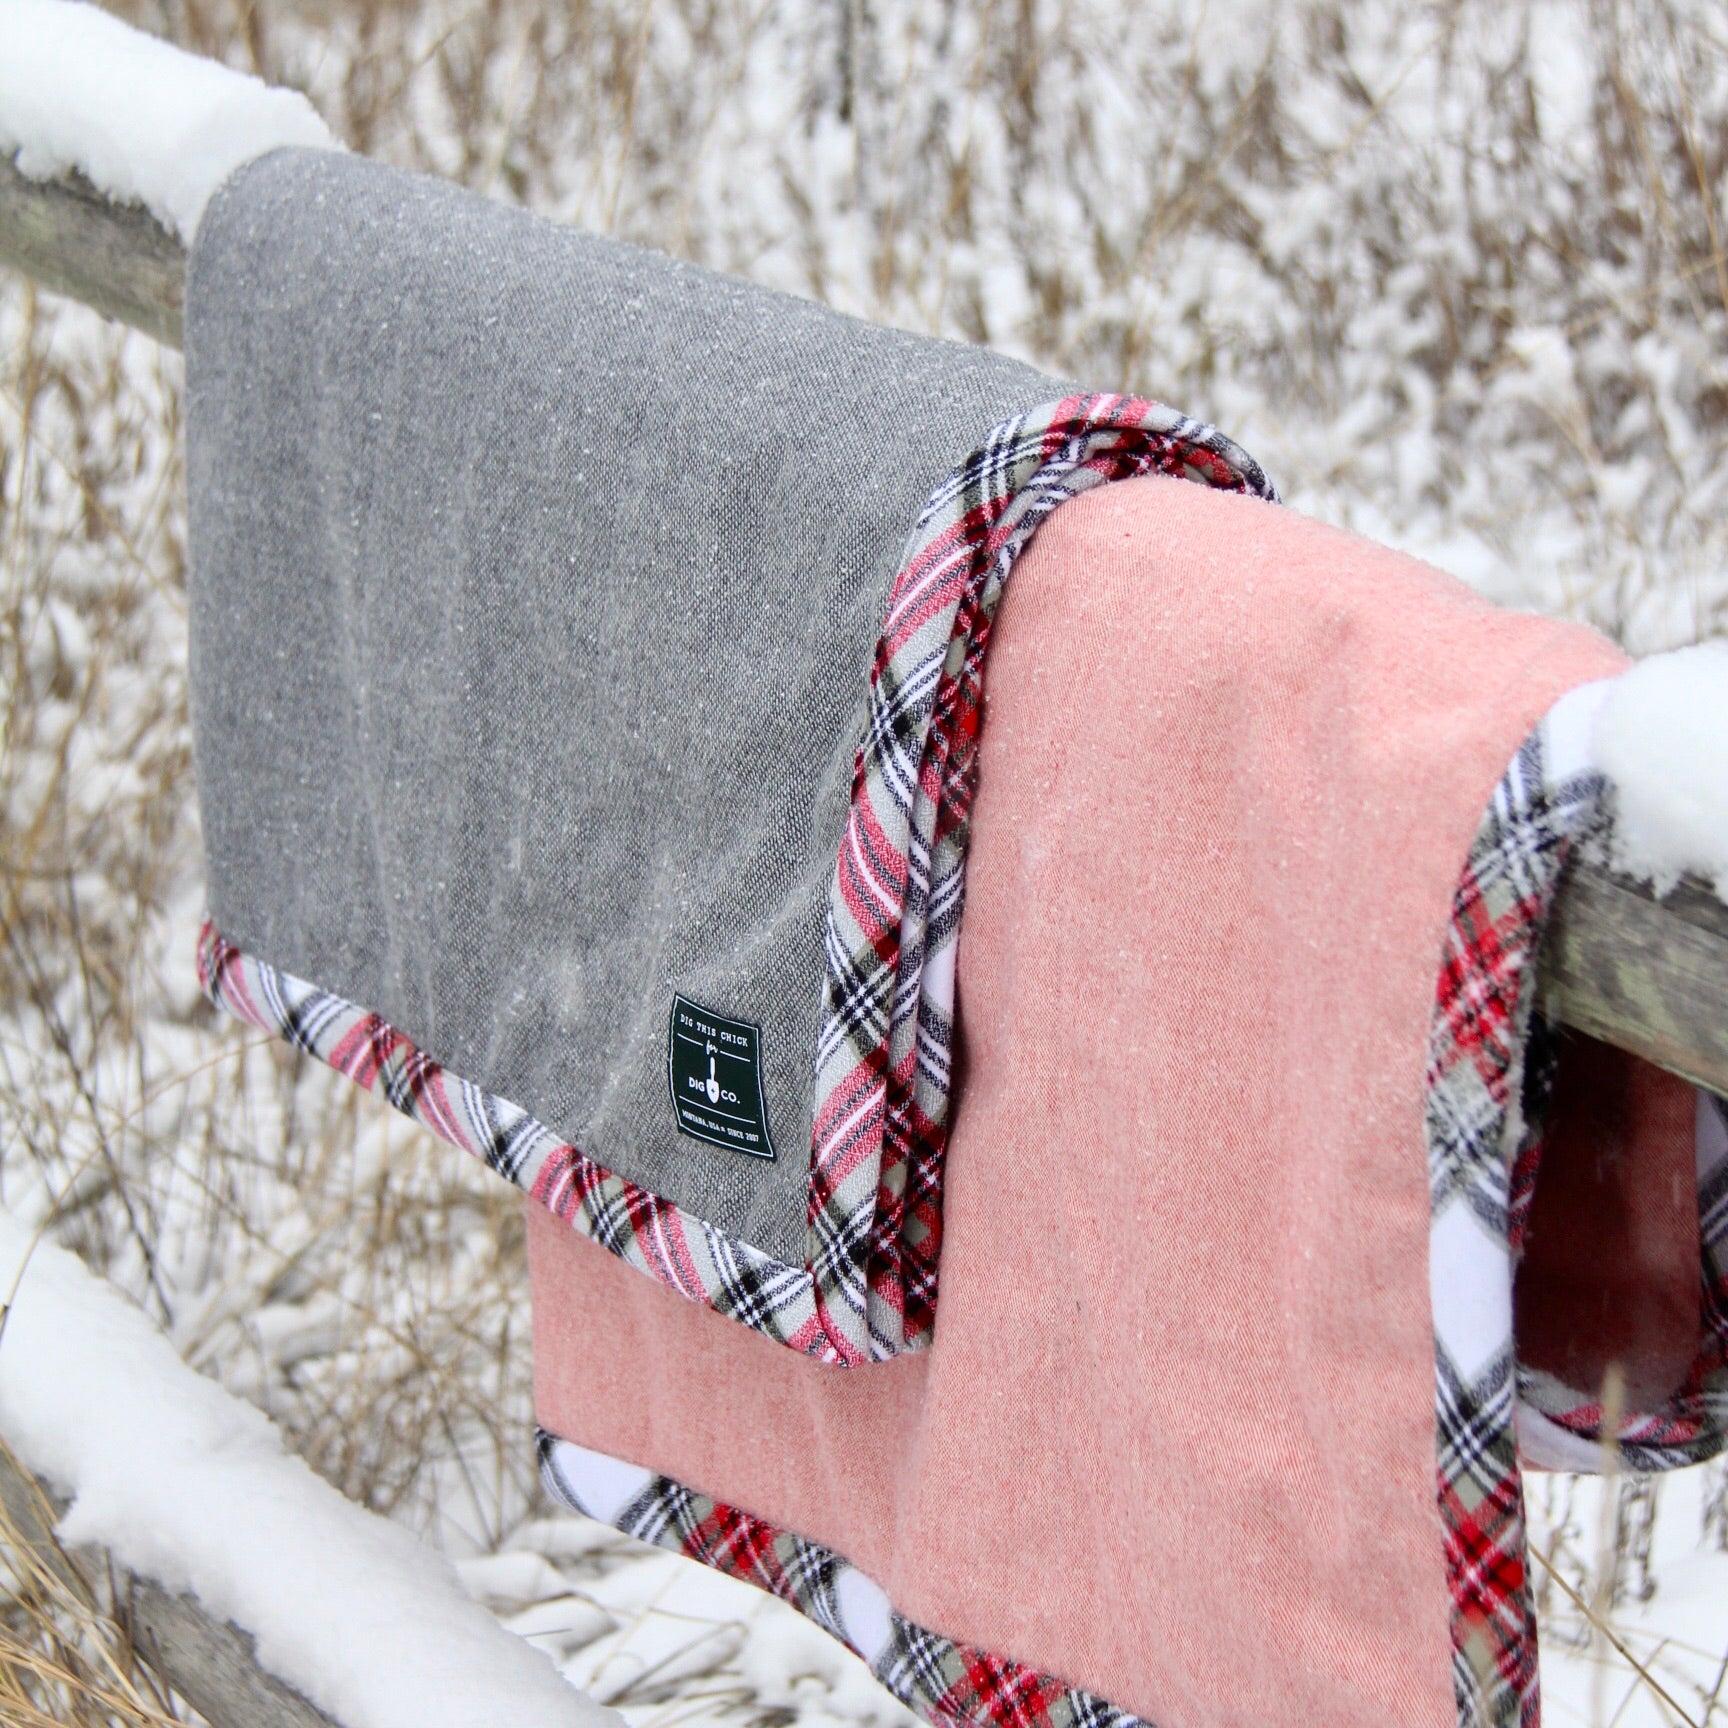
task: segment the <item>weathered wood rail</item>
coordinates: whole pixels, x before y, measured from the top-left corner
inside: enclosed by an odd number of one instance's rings
[[[0,263],[11,265],[49,289],[74,298],[165,343],[179,348],[182,340],[182,306],[186,258],[181,242],[144,209],[114,204],[80,176],[41,182],[24,176],[9,158],[0,154]]]
[[[91,1610],[112,1612],[127,1627],[137,1654],[167,1688],[191,1705],[214,1728],[340,1728],[339,1724],[259,1665],[252,1637],[232,1624],[214,1618],[193,1599],[170,1592],[150,1579],[131,1575],[102,1551],[67,1553],[52,1533],[63,1508],[0,1441],[0,1547],[15,1550],[5,1558],[17,1579],[35,1571]]]
[[[1659,900],[1648,888],[1587,862],[1575,867],[1564,881],[1542,958],[1539,992],[1548,1016],[1585,1033],[1630,1051],[1718,1093],[1728,1093],[1728,909],[1706,884],[1688,879]]]
[[[1728,910],[1704,884],[1688,881],[1660,900],[1642,886],[1585,860],[1572,869],[1565,883],[1542,962],[1541,996],[1546,1013],[1577,1030],[1633,1052],[1715,1091],[1728,1093]],[[32,182],[0,156],[0,261],[168,344],[181,344],[185,254],[179,240],[141,209],[115,205],[82,181]]]

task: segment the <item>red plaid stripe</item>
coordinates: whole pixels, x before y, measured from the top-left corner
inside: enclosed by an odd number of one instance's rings
[[[1066,1690],[1059,1682],[1019,1664],[975,1650],[962,1653],[962,1674],[932,1707],[937,1714],[957,1723],[989,1722],[1001,1728],[1040,1728],[1050,1720],[1052,1707]]]

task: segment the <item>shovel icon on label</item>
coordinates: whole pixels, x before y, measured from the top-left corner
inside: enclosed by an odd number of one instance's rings
[[[715,1069],[715,1058],[712,1045],[710,1046],[709,1061],[709,1074],[706,1086],[707,1095],[711,1103],[718,1104],[721,1089],[717,1079]]]

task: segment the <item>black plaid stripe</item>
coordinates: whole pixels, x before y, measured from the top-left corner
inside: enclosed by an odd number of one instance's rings
[[[865,1259],[875,1210],[846,1209],[833,1205],[823,1207],[812,1221],[814,1248],[812,1274],[828,1306],[862,1313],[867,1301]]]
[[[718,1277],[718,1290],[710,1297],[713,1308],[752,1328],[784,1336],[780,1322],[789,1310],[805,1307],[812,1278],[807,1271],[765,1259],[745,1259],[729,1237],[704,1226],[705,1241]]]
[[[694,1233],[712,1268],[703,1292],[706,1304],[783,1344],[809,1321],[812,1275],[804,1268],[792,1267],[749,1251],[704,1222],[683,1217],[687,1238]],[[637,1248],[650,1209],[664,1205],[616,1177],[608,1176],[580,1198],[579,1206],[585,1233],[612,1253],[635,1264],[647,1256]]]
[[[1593,771],[1574,774],[1561,783],[1549,784],[1543,777],[1542,747],[1538,733],[1528,741],[1499,787],[1471,854],[1470,869],[1498,919],[1519,903],[1533,899],[1544,911],[1553,893],[1562,864],[1572,845],[1594,826],[1606,785],[1601,775]],[[1539,917],[1530,934],[1540,935]]]
[[[928,906],[926,916],[930,946],[939,948],[948,940],[958,936],[964,905],[966,876],[962,869],[947,869],[939,872],[939,885]],[[955,831],[943,844],[943,858],[962,859],[969,848],[970,832],[969,823]]]
[[[536,1150],[560,1143],[555,1135],[525,1112],[509,1106],[465,1079],[457,1084],[457,1095],[481,1145],[483,1158],[489,1167],[509,1181],[517,1182]]]
[[[1513,1435],[1513,1377],[1510,1353],[1501,1356],[1469,1385],[1465,1385],[1442,1345],[1437,1348],[1437,1443],[1441,1476],[1469,1503],[1484,1499],[1495,1491],[1516,1459]]]
[[[844,1624],[840,1613],[837,1586],[844,1564],[833,1552],[816,1543],[797,1537],[782,1535],[776,1541],[776,1553],[780,1562],[787,1599],[811,1620],[842,1643],[846,1642]]]
[[[321,1037],[347,1006],[339,999],[317,989],[297,990],[290,999],[286,977],[272,968],[263,973],[264,994],[274,1023],[282,1037],[294,1047],[306,1054],[318,1056]]]
[[[595,1516],[584,1503],[576,1487],[563,1472],[558,1449],[565,1443],[544,1428],[535,1427],[535,1447],[538,1470],[543,1487],[554,1504],[585,1517]],[[651,1479],[643,1490],[621,1509],[614,1521],[614,1526],[627,1534],[635,1534],[631,1524],[651,1514],[653,1506],[658,1506],[657,1485],[660,1479]]]
[[[991,498],[1002,496],[1014,488],[1002,485],[1003,474],[1011,474],[1015,466],[1026,459],[1024,430],[1033,416],[1020,414],[991,429],[982,446],[934,490],[919,517],[902,563],[907,562],[935,524],[965,513]]]
[[[871,765],[877,767],[897,809],[910,809],[916,790],[916,778],[922,759],[922,745],[942,671],[942,658],[935,655],[900,674],[885,669],[878,684],[885,693],[883,700],[872,705],[866,744]]]
[[[1278,501],[1276,489],[1262,468],[1244,449],[1213,426],[1182,415],[1176,426],[1165,434],[1175,445],[1200,447],[1219,458],[1239,476],[1240,488],[1244,493],[1274,502]]]
[[[1707,1417],[1715,1431],[1686,1439],[1654,1444],[1645,1444],[1623,1439],[1616,1451],[1621,1467],[1635,1474],[1659,1474],[1709,1461],[1720,1455],[1724,1448],[1722,1428],[1728,1413],[1728,1394],[1719,1394],[1714,1401],[1716,1408]]]
[[[883,1685],[899,1700],[927,1720],[939,1720],[935,1707],[944,1699],[963,1674],[964,1667],[958,1648],[952,1641],[924,1629],[893,1614],[890,1639],[873,1670]]]
[[[928,1000],[921,1007],[917,1053],[919,1082],[930,1089],[930,1101],[925,1113],[935,1119],[937,1109],[945,1117],[950,1094],[954,1041],[952,1019]]]
[[[559,1468],[557,1453],[558,1438],[543,1428],[535,1429],[535,1446],[538,1471],[546,1491],[556,1504],[573,1511],[584,1512],[578,1496]]]
[[[1485,1168],[1479,1152],[1483,1143],[1497,1143],[1504,1117],[1504,1104],[1496,1100],[1477,1074],[1455,1074],[1444,1091],[1431,1087],[1426,1122],[1430,1152],[1430,1184],[1432,1211],[1437,1215],[1453,1197],[1461,1194],[1492,1229],[1505,1210],[1491,1167]]]
[[[870,949],[850,950],[830,914],[824,941],[826,958],[825,1021],[817,1045],[818,1066],[824,1066],[844,1043],[860,1060],[868,1059],[887,1041],[895,970]]]
[[[666,1477],[656,1475],[614,1520],[623,1532],[651,1545],[670,1549],[682,1554],[713,1504]]]
[[[1050,1717],[1055,1728],[1140,1728],[1141,1720],[1087,1691],[1071,1689],[1063,1695],[1064,1709],[1060,1715],[1053,1709]]]
[[[1459,1724],[1466,1725],[1486,1721],[1486,1697],[1482,1686],[1464,1650],[1455,1647],[1452,1654],[1452,1675],[1455,1702]]]
[[[854,1276],[862,1279],[861,1257],[867,1247],[873,1212],[844,1209],[835,1201],[820,1208],[811,1221],[815,1244],[812,1270],[819,1282],[825,1279],[845,1280],[849,1290]]]
[[[608,1251],[621,1258],[628,1258],[637,1234],[634,1214],[637,1208],[628,1185],[618,1178],[610,1177],[591,1188],[581,1197],[580,1208],[587,1234]]]
[[[418,1119],[419,1105],[429,1073],[437,1069],[421,1051],[410,1049],[397,1049],[381,1069],[379,1084],[385,1098],[397,1110],[412,1119]]]

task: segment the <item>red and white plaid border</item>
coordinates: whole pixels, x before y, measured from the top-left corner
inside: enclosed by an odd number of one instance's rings
[[[541,1430],[537,1438],[542,1480],[552,1500],[643,1540],[746,1581],[788,1602],[860,1656],[890,1693],[934,1728],[1150,1728],[1142,1720],[1101,1699],[1022,1664],[961,1644],[908,1620],[893,1610],[881,1588],[833,1550],[691,1490],[671,1479],[630,1467]]]
[[[934,493],[914,529],[893,584],[871,676],[868,727],[857,758],[851,807],[829,900],[822,1023],[817,1048],[807,1259],[815,1279],[819,1312],[837,1354],[846,1361],[879,1359],[928,1344],[934,1321],[941,1236],[941,1192],[951,1079],[955,956],[961,917],[986,649],[1007,577],[1036,529],[1063,502],[1110,480],[1160,472],[1275,501],[1276,493],[1256,461],[1215,429],[1150,400],[1089,394],[1053,402],[1004,424]]]
[[[1533,987],[1540,941],[1570,848],[1599,820],[1605,783],[1590,758],[1590,723],[1602,687],[1586,687],[1562,699],[1524,745],[1492,795],[1458,885],[1443,955],[1430,1043],[1426,1112],[1432,1202],[1430,1264],[1436,1335],[1438,1487],[1451,1601],[1454,1683],[1461,1728],[1536,1728],[1540,1718],[1535,1624],[1529,1588],[1516,1417],[1530,1411],[1585,1440],[1597,1438],[1602,1411],[1516,1364],[1512,1327],[1514,1261],[1540,1160],[1539,1130],[1554,1069],[1543,1054],[1548,1032],[1535,1015]],[[1728,1429],[1728,1132],[1708,1137],[1720,1101],[1701,1102],[1700,1174],[1704,1307],[1699,1353],[1686,1385],[1662,1411],[1630,1414],[1621,1428],[1621,1463],[1634,1470],[1667,1470],[1720,1452]]]
[[[198,972],[201,985],[216,1006],[327,1063],[439,1137],[476,1157],[618,1257],[675,1291],[817,1359],[836,1360],[815,1311],[813,1282],[807,1269],[790,1267],[717,1231],[704,1221],[599,1166],[520,1108],[448,1072],[381,1017],[240,952],[206,921],[198,945]]]

